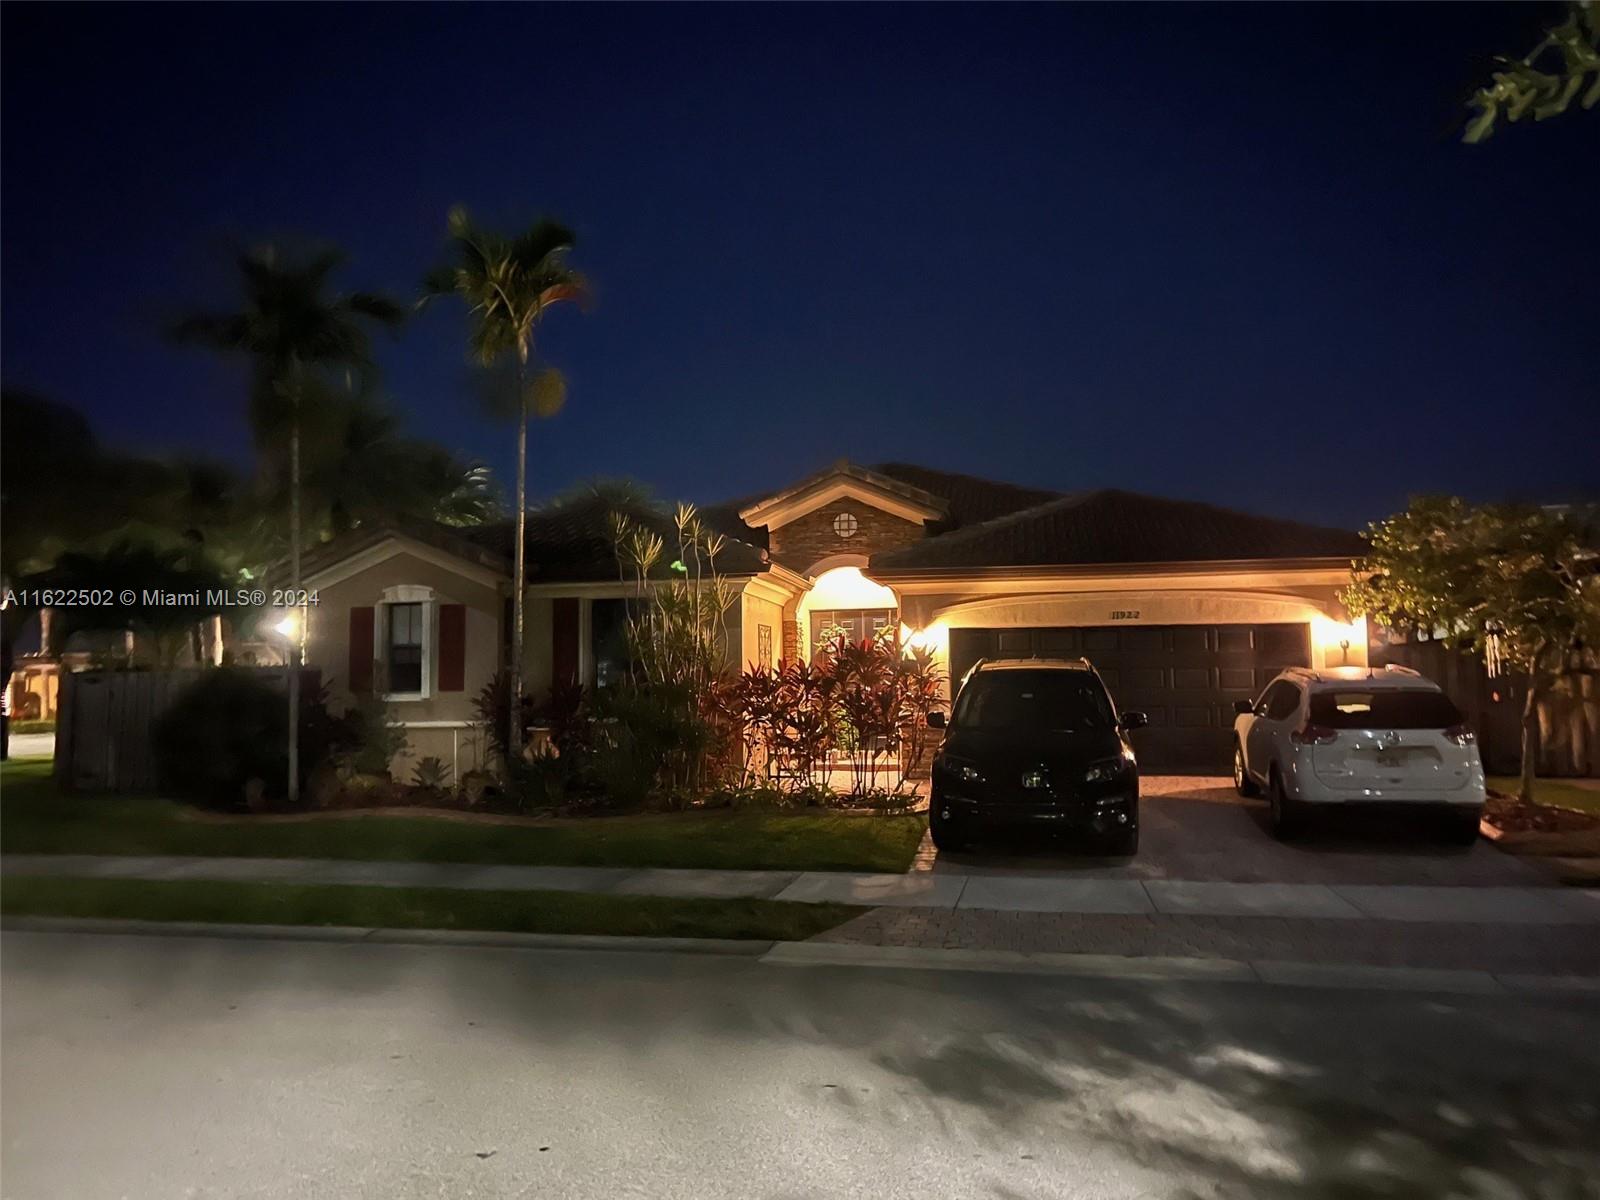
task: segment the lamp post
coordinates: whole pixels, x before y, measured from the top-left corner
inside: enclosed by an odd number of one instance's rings
[[[303,608],[290,610],[273,628],[284,637],[288,645],[288,672],[287,676],[288,720],[287,744],[288,756],[287,785],[288,801],[291,807],[297,806],[299,798],[299,689],[300,666],[303,661],[305,628]]]

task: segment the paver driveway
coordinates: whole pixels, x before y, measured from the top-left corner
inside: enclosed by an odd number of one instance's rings
[[[1158,776],[1142,779],[1140,852],[1132,861],[1075,854],[1072,842],[1022,838],[997,839],[958,854],[939,854],[926,840],[914,869],[975,875],[1032,875],[1201,881],[1460,886],[1554,886],[1555,878],[1534,863],[1503,853],[1483,838],[1467,849],[1435,841],[1427,822],[1334,818],[1300,842],[1280,843],[1270,832],[1265,804],[1239,799],[1227,778]]]

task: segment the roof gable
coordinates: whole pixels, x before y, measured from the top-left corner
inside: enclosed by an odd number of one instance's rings
[[[922,523],[939,520],[947,514],[949,505],[944,498],[896,478],[842,460],[826,470],[808,477],[784,490],[743,507],[737,514],[746,524],[771,531],[843,497],[848,497],[911,522]]]

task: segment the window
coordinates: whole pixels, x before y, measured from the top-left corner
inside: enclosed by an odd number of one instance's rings
[[[832,528],[838,537],[846,539],[853,537],[858,532],[859,526],[857,517],[853,514],[846,512],[835,516],[832,523]]]
[[[1300,691],[1295,685],[1286,681],[1280,680],[1271,686],[1262,699],[1266,707],[1265,717],[1274,720],[1283,720],[1292,716],[1299,707]]]
[[[385,606],[387,630],[385,661],[389,694],[416,695],[423,693],[424,605],[419,602],[406,603],[392,603]]]
[[[962,689],[950,724],[963,729],[1024,730],[1039,732],[1066,732],[1113,728],[1117,723],[1104,688],[1087,671],[1007,669],[977,673]]]
[[[630,651],[628,622],[630,601],[622,598],[606,598],[592,600],[590,612],[590,648],[594,665],[594,687],[603,689],[614,685],[626,676],[632,663]]]
[[[773,658],[773,631],[771,625],[759,624],[757,628],[757,664],[763,667],[770,667],[774,665]]]
[[[1450,699],[1441,692],[1424,689],[1371,689],[1366,691],[1337,691],[1314,694],[1311,704],[1311,721],[1315,724],[1336,729],[1445,729],[1463,723],[1462,715]]]

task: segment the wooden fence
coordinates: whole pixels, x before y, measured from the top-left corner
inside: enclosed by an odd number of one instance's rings
[[[1439,684],[1461,710],[1478,736],[1481,756],[1490,774],[1511,775],[1519,772],[1521,757],[1521,720],[1526,690],[1523,680],[1515,676],[1490,679],[1478,656],[1449,649],[1437,642],[1414,642],[1372,647],[1374,664],[1386,662],[1411,667]],[[1541,697],[1538,708],[1539,726],[1538,772],[1543,775],[1565,777],[1600,777],[1600,671],[1592,666],[1565,674],[1554,688]]]
[[[129,792],[154,790],[160,783],[151,743],[154,723],[188,687],[209,673],[209,668],[161,671],[94,671],[63,674],[58,704],[58,722],[55,746],[54,777],[64,790]],[[250,674],[278,690],[286,689],[286,668],[248,668]],[[302,697],[315,696],[318,672],[307,670],[302,685]]]

